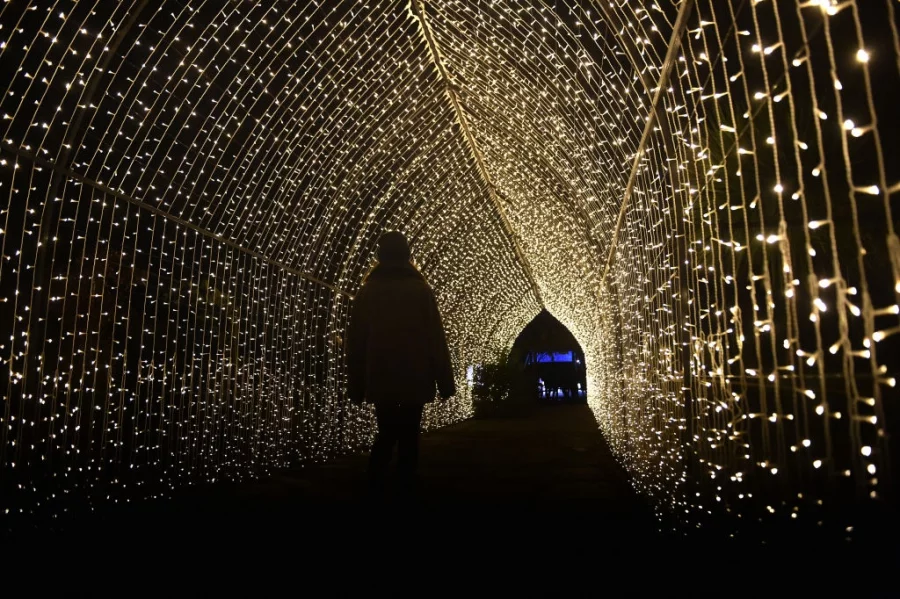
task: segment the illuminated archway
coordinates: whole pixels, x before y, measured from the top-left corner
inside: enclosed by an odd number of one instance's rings
[[[889,199],[897,192],[897,147],[885,134],[895,124],[898,42],[890,2],[717,2],[492,2],[359,0],[312,3],[109,2],[5,2],[0,54],[8,85],[2,100],[2,324],[4,509],[53,515],[73,495],[91,502],[164,493],[183,482],[244,478],[299,460],[320,461],[368,442],[372,416],[346,403],[341,346],[348,310],[381,229],[400,228],[412,238],[415,257],[437,292],[457,364],[472,364],[504,345],[544,306],[573,332],[586,353],[589,403],[616,454],[659,509],[693,526],[712,513],[743,514],[748,489],[766,489],[774,515],[815,512],[818,496],[805,490],[853,480],[858,495],[878,498],[887,452],[883,396],[894,391],[894,372],[883,359],[899,325],[900,253]],[[429,427],[468,416],[470,403],[466,395],[427,412]],[[849,381],[843,389],[831,385],[829,374]]]

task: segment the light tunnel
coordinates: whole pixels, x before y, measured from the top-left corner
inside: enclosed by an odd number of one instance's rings
[[[892,208],[900,188],[896,134],[900,53],[895,0],[491,1],[487,0],[201,1],[12,0],[1,7],[0,261],[3,514],[8,519],[54,516],[71,509],[162,496],[185,484],[252,478],[295,463],[321,462],[369,443],[375,419],[346,400],[343,341],[351,299],[372,263],[377,236],[386,229],[402,229],[412,241],[414,257],[437,293],[463,393],[425,413],[429,429],[470,415],[464,370],[503,349],[544,306],[573,332],[586,353],[589,404],[616,456],[668,525],[695,528],[711,522],[818,520],[837,503],[879,502],[890,493],[888,429],[896,393],[900,251]],[[839,509],[832,524],[844,534],[851,517]]]

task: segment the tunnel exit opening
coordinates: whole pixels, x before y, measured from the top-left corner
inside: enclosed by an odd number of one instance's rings
[[[573,334],[545,308],[524,328],[515,341],[510,352],[510,361],[518,366],[518,393],[521,400],[546,404],[587,403],[585,359],[583,350]]]
[[[467,383],[472,391],[473,403],[476,415],[505,415],[523,408],[547,405],[587,404],[585,359],[583,349],[570,331],[545,309],[540,312],[520,333],[511,347],[500,352],[493,361],[467,366]]]

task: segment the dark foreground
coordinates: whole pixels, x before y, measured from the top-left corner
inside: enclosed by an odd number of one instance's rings
[[[376,505],[365,495],[366,454],[349,455],[325,465],[283,472],[266,479],[242,484],[218,484],[176,493],[173,499],[148,502],[80,522],[70,535],[181,538],[210,533],[276,535],[299,531],[306,537],[334,537],[353,531],[387,529],[425,535],[460,526],[475,527],[488,543],[503,529],[535,539],[539,537],[597,539],[609,548],[619,541],[649,549],[657,539],[657,524],[650,510],[631,489],[626,474],[613,457],[587,405],[536,407],[518,415],[501,418],[475,419],[422,435],[419,494],[412,505],[389,494],[383,505]],[[583,551],[580,547],[566,546],[565,551]],[[472,541],[472,531],[466,533],[466,542]]]
[[[513,416],[469,420],[422,436],[419,494],[412,505],[390,496],[382,506],[372,502],[365,493],[366,454],[349,455],[326,465],[284,472],[266,479],[242,484],[217,484],[178,492],[172,499],[146,502],[79,521],[62,535],[68,540],[126,548],[133,547],[182,551],[216,542],[223,550],[244,552],[253,547],[277,547],[293,555],[341,560],[353,554],[393,562],[412,552],[426,561],[441,555],[452,558],[509,561],[511,555],[529,555],[535,568],[550,562],[601,564],[608,575],[612,568],[667,570],[671,573],[698,568],[730,566],[760,559],[778,569],[789,562],[829,570],[838,579],[852,579],[855,566],[900,563],[894,547],[799,547],[795,541],[748,549],[713,534],[703,540],[661,536],[650,508],[633,492],[625,473],[613,457],[587,405],[537,407]],[[876,577],[862,585],[851,583],[858,596],[882,596],[880,590],[900,588],[889,578]],[[39,535],[29,534],[25,540],[35,541]]]

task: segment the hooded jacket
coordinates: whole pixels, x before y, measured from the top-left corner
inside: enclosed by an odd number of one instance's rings
[[[377,265],[369,275],[353,302],[348,337],[348,389],[351,401],[375,403],[427,403],[434,400],[436,388],[443,399],[455,395],[455,383],[445,334],[433,291],[418,270],[409,262],[383,263]]]

